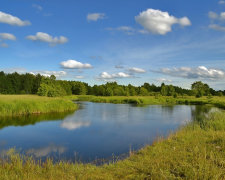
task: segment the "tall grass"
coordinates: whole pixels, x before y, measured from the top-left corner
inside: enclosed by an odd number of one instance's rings
[[[51,180],[64,179],[130,179],[211,179],[225,179],[225,112],[216,112],[205,118],[201,126],[197,123],[193,123],[183,127],[175,133],[171,134],[167,139],[159,139],[151,146],[147,146],[137,152],[131,153],[130,157],[124,160],[101,166],[97,166],[90,164],[73,163],[65,162],[60,162],[55,164],[50,160],[43,162],[35,162],[32,158],[26,157],[22,157],[12,151],[10,153],[8,161],[1,160],[0,165],[0,179],[47,179]]]
[[[63,98],[53,98],[43,97],[32,95],[0,95],[0,116],[14,116],[19,115],[36,114],[45,113],[58,112],[62,112],[76,110],[78,106],[71,101]]]
[[[185,104],[194,104],[198,105],[211,104],[218,107],[223,108],[225,108],[225,97],[215,97],[217,96],[211,97],[206,97],[196,98],[192,96],[186,96],[182,97],[182,96],[175,98],[167,96],[107,96],[109,97],[103,96],[102,96],[80,95],[82,96],[71,96],[67,98],[72,99],[80,101],[88,101],[102,103],[106,103],[125,104],[148,105],[166,105]]]

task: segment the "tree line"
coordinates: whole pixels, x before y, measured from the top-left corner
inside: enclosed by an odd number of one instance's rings
[[[120,85],[115,82],[109,82],[105,84],[91,86],[86,83],[78,81],[55,80],[57,78],[53,75],[49,77],[46,77],[39,74],[35,75],[27,73],[25,74],[14,73],[8,74],[2,71],[0,74],[0,94],[37,94],[41,96],[56,97],[60,96],[73,95],[85,95],[108,96],[157,96],[157,95],[178,97],[176,96],[180,95],[194,96],[198,97],[205,96],[221,96],[225,95],[225,91],[217,91],[211,88],[206,84],[200,81],[194,82],[191,87],[191,89],[185,89],[177,86],[169,85],[165,85],[163,82],[159,87],[153,84],[145,83],[141,86],[125,85]]]

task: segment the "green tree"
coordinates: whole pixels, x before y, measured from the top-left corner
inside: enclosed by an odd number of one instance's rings
[[[210,93],[210,89],[208,85],[201,82],[201,81],[197,81],[195,82],[191,85],[191,89],[192,89],[196,97],[202,97],[204,95],[209,95]]]
[[[142,87],[140,89],[140,95],[143,96],[148,96],[149,94],[148,90],[146,88]]]

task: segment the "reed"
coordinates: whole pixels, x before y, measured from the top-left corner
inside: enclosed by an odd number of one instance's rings
[[[69,100],[62,98],[54,98],[42,97],[34,95],[0,95],[0,116],[16,116],[20,115],[37,114],[43,113],[62,112],[63,112],[75,110],[79,107],[76,104]]]

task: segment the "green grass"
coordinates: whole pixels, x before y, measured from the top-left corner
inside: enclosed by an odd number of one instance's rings
[[[177,132],[173,133],[166,139],[159,138],[151,146],[147,146],[136,152],[131,152],[127,159],[112,163],[100,166],[88,164],[64,162],[54,163],[50,160],[43,162],[34,161],[31,157],[23,157],[12,150],[9,153],[7,160],[0,160],[0,179],[8,180],[9,179],[23,179],[27,180],[46,179],[50,180],[67,179],[149,179],[225,179],[225,111],[210,114],[200,123],[195,122],[180,128]],[[77,107],[70,100],[76,100],[111,103],[130,103],[139,105],[156,104],[211,104],[220,107],[225,107],[225,97],[214,97],[210,98],[206,97],[199,98],[189,97],[180,97],[176,98],[168,97],[107,97],[85,96],[73,96],[61,98],[49,98],[34,96],[0,96],[0,115],[14,115],[30,113],[50,112],[70,110]]]
[[[38,114],[43,113],[62,112],[75,110],[79,107],[71,101],[64,98],[53,98],[43,97],[32,95],[0,95],[0,116],[15,116],[19,115]]]
[[[0,179],[8,180],[9,179],[46,179],[50,180],[67,179],[136,179],[197,179],[225,179],[225,112],[218,112],[212,114],[204,120],[204,125],[193,123],[183,127],[175,133],[171,134],[167,139],[159,139],[151,146],[147,146],[140,150],[141,151],[131,153],[129,158],[113,163],[107,165],[99,166],[88,164],[61,162],[55,164],[50,160],[43,162],[35,162],[32,158],[26,157],[22,157],[11,150],[8,161],[4,161],[0,162]]]
[[[145,105],[166,105],[185,104],[194,104],[198,105],[211,104],[217,107],[224,108],[225,108],[225,97],[216,97],[218,96],[210,97],[211,98],[207,97],[196,98],[192,96],[186,96],[182,97],[180,96],[176,98],[165,96],[156,96],[158,97],[152,96],[108,96],[110,97],[102,96],[101,96],[81,95],[79,96],[71,96],[66,98],[71,99],[72,99],[80,101],[88,101],[100,103],[106,103],[125,104]]]

